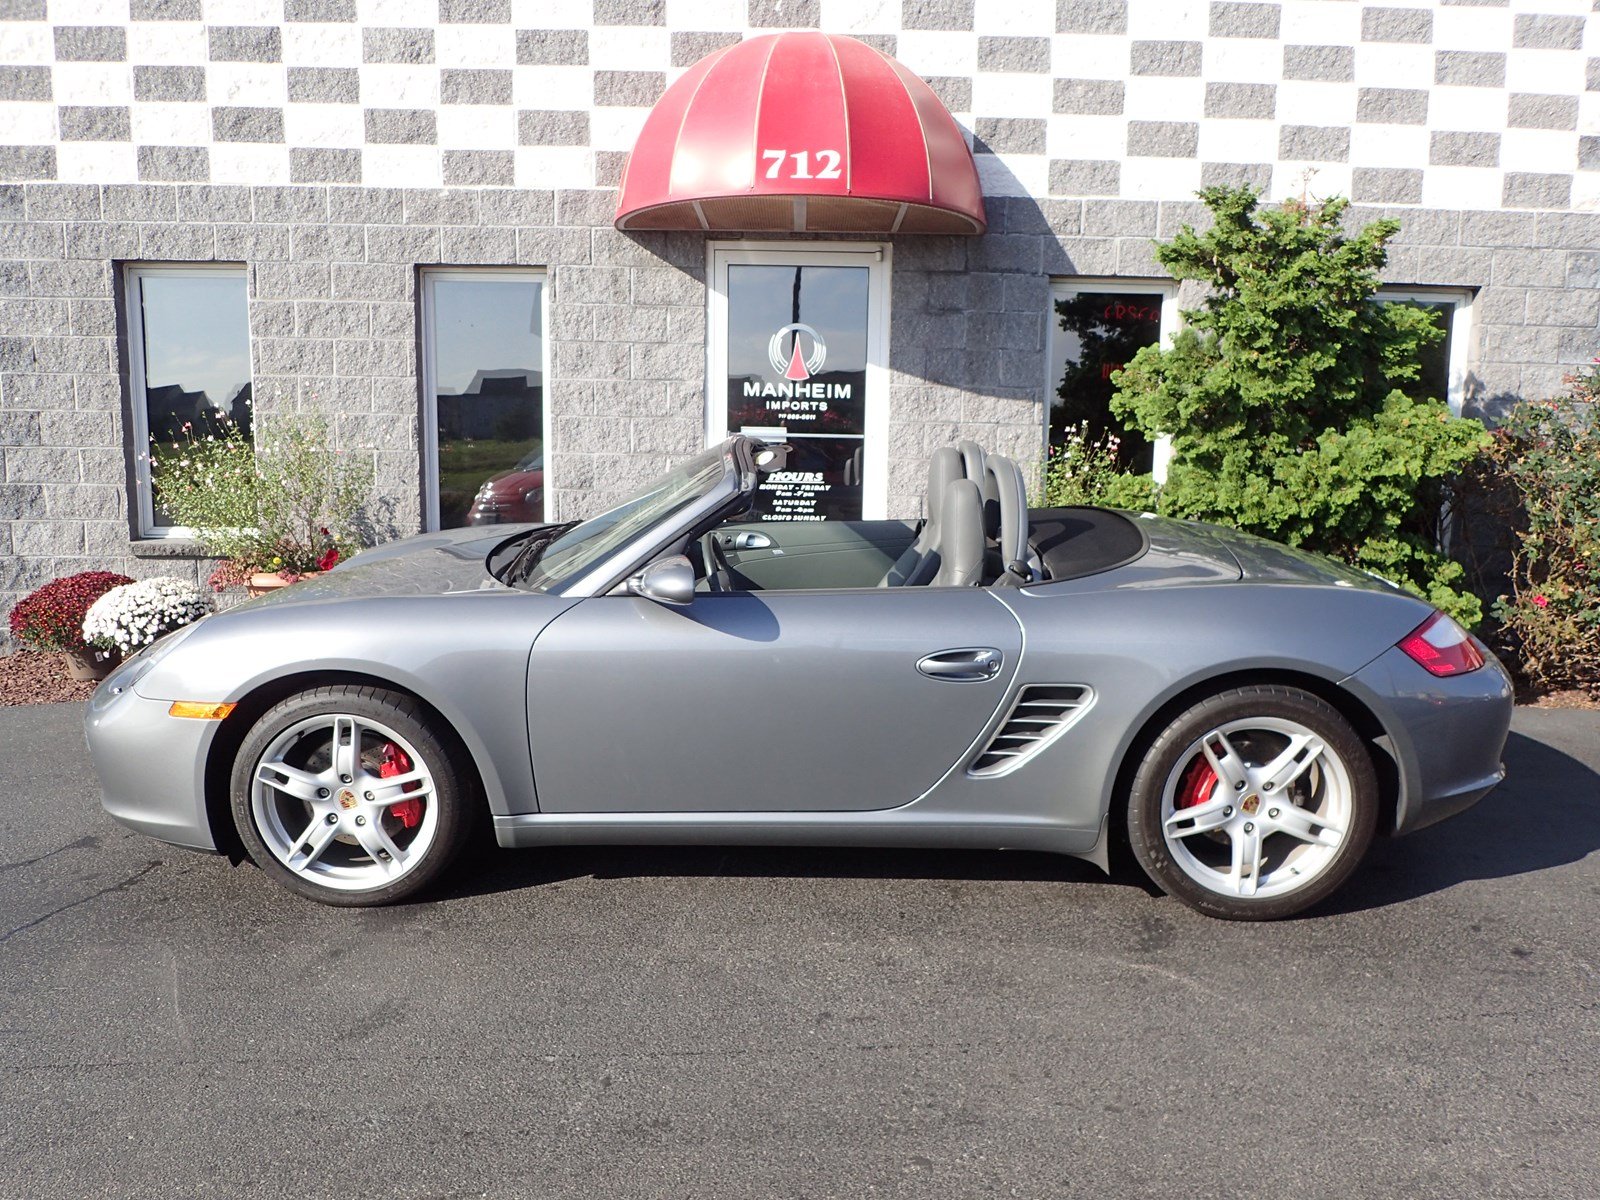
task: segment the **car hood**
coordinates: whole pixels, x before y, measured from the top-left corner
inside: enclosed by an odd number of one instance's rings
[[[506,471],[490,477],[483,486],[492,489],[514,490],[542,485],[543,472],[538,470],[532,471]]]
[[[537,525],[498,525],[446,530],[396,540],[365,551],[339,564],[332,570],[275,591],[251,602],[253,606],[305,603],[386,596],[420,596],[488,589],[507,589],[487,569],[486,560],[497,546]]]

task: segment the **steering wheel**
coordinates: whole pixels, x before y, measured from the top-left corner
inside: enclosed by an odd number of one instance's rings
[[[728,564],[716,540],[715,529],[703,535],[700,540],[701,557],[706,570],[706,579],[709,590],[714,593],[720,593],[732,590]]]

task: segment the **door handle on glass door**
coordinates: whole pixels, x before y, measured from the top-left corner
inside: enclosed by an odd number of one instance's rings
[[[993,679],[1000,671],[1004,657],[999,649],[984,647],[969,647],[942,651],[922,657],[916,664],[918,671],[928,677],[956,681],[982,681]]]

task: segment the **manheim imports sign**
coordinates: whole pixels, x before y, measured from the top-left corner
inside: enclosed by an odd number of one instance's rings
[[[859,516],[861,497],[861,461],[868,397],[865,350],[869,292],[868,270],[862,266],[782,264],[731,265],[728,276],[730,322],[727,391],[729,429],[774,431],[793,445],[787,471],[766,481],[760,500],[768,520],[807,520]]]
[[[823,336],[811,325],[796,322],[783,326],[773,334],[768,344],[768,357],[775,373],[794,383],[801,383],[822,370],[826,361],[827,347]],[[782,348],[785,335],[793,333],[792,351],[786,364]],[[811,340],[812,350],[808,353],[803,353],[802,333]]]
[[[828,401],[849,401],[855,398],[854,382],[822,381],[811,382],[813,376],[821,372],[827,361],[827,344],[822,334],[810,325],[798,322],[785,325],[773,334],[768,344],[768,359],[778,380],[746,379],[742,381],[742,398],[767,401],[765,408],[770,411],[784,413],[824,413],[828,411]],[[793,348],[785,355],[784,340],[791,335]]]

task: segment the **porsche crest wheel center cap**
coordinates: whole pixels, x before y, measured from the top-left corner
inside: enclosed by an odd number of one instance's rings
[[[1259,796],[1254,795],[1249,795],[1243,801],[1241,805],[1243,812],[1254,815],[1259,808],[1260,802]]]
[[[356,795],[350,788],[341,788],[336,795],[341,808],[348,809],[354,808],[359,803]]]

